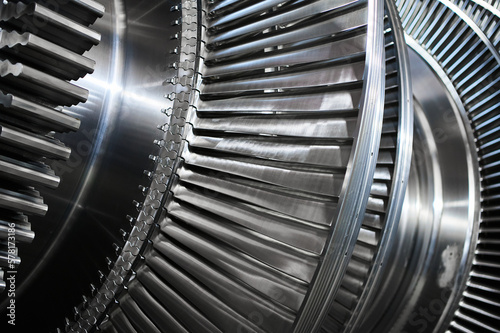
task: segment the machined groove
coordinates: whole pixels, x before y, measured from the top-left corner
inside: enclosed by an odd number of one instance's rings
[[[494,208],[496,204],[497,184],[495,161],[498,132],[494,129],[498,126],[497,108],[499,95],[494,89],[498,85],[499,69],[498,36],[499,32],[498,9],[483,1],[460,2],[456,1],[436,1],[433,8],[439,9],[440,14],[448,18],[461,33],[454,36],[450,34],[446,35],[437,43],[438,37],[443,34],[431,22],[439,22],[441,17],[435,17],[435,13],[417,2],[409,1],[416,4],[412,13],[398,1],[398,7],[409,36],[423,45],[427,52],[439,60],[443,69],[452,81],[468,114],[476,141],[481,166],[482,188],[482,209],[483,213],[479,222],[479,238],[468,282],[458,309],[450,324],[449,332],[482,331],[498,331],[498,320],[492,319],[499,310],[488,299],[476,296],[478,287],[486,294],[495,292],[492,287],[496,274],[492,272],[485,280],[476,275],[478,271],[494,269],[490,264],[494,262],[487,259],[487,253],[495,252],[498,245],[494,242],[490,244],[491,248],[483,252],[486,244],[480,239],[496,239],[488,230],[480,227],[488,221],[497,221],[498,217]]]
[[[16,30],[20,32],[29,32],[56,44],[69,50],[80,54],[94,46],[100,42],[100,34],[84,25],[75,22],[63,15],[50,10],[35,2],[28,4],[19,3],[14,3],[2,4],[0,7],[0,26],[8,30]]]
[[[94,71],[95,61],[76,53],[70,51],[65,48],[52,43],[30,33],[26,33],[20,34],[16,31],[9,32],[3,29],[0,33],[0,52],[10,59],[34,67],[34,66],[42,70],[46,73],[65,80],[76,80]]]
[[[87,27],[103,15],[104,7],[93,0],[58,1],[52,10],[40,4],[41,1],[11,1],[0,4],[0,150],[0,176],[2,180],[0,191],[0,239],[11,240],[15,230],[15,243],[30,243],[34,237],[27,215],[45,215],[48,207],[33,186],[58,187],[60,179],[53,170],[43,163],[47,160],[68,160],[72,150],[53,137],[55,132],[76,131],[80,126],[80,120],[68,115],[61,106],[70,106],[87,101],[88,91],[70,82],[93,72],[95,62],[81,54],[100,41],[100,34]],[[21,261],[20,257],[12,258],[11,253],[15,248],[9,245],[6,260],[1,262],[0,266],[15,270]],[[0,248],[0,253],[7,252],[7,244],[2,242]]]
[[[62,14],[72,20],[86,26],[93,24],[96,20],[104,15],[105,11],[105,7],[100,3],[94,0],[55,0],[57,1],[43,0],[39,1],[35,0],[13,0],[10,2],[22,2],[28,4],[37,2],[50,9]]]
[[[182,25],[183,42],[179,54],[178,75],[168,82],[175,84],[173,93],[167,96],[173,105],[167,112],[181,129],[184,109],[188,122],[182,137],[172,135],[164,142],[170,151],[174,146],[180,158],[172,164],[174,170],[159,228],[151,233],[149,246],[144,251],[145,262],[137,267],[139,273],[147,266],[165,279],[163,283],[171,285],[177,300],[186,299],[219,329],[225,331],[236,325],[256,331],[280,331],[292,329],[311,285],[334,219],[352,154],[362,111],[359,104],[367,103],[375,109],[373,117],[383,119],[379,103],[364,95],[367,83],[366,47],[368,3],[361,1],[315,1],[311,3],[277,3],[223,2],[201,12],[194,1],[182,1],[183,19],[175,22]],[[394,162],[389,152],[373,153],[373,175],[377,158],[383,166]],[[127,300],[126,311],[132,325],[140,320],[146,325],[141,312],[134,314],[131,302]],[[265,320],[256,327],[248,316],[254,310],[264,314]],[[373,234],[365,230],[361,235],[362,242],[373,244]],[[136,294],[145,290],[135,282],[128,284]],[[375,210],[384,203],[374,198],[368,206]],[[260,16],[255,25],[239,17]],[[362,247],[353,255],[364,258],[366,249]],[[157,329],[162,327],[160,318],[151,318]],[[169,160],[159,156],[155,160],[161,165]],[[196,31],[199,39],[195,46],[192,41]],[[188,62],[198,67],[189,72]],[[197,286],[208,286],[209,294]],[[366,223],[377,224],[375,216]],[[222,16],[229,8],[235,12]],[[312,124],[309,128],[302,126],[304,122]],[[186,328],[183,320],[175,322]],[[390,146],[391,138],[383,141]],[[374,82],[379,82],[374,71]],[[285,227],[291,231],[279,232]]]
[[[109,275],[101,274],[102,286],[76,310],[75,322],[67,321],[66,331],[90,331],[97,328],[107,332],[236,332],[338,332],[419,330],[410,320],[421,317],[420,305],[437,306],[428,290],[443,290],[452,286],[450,295],[441,293],[439,316],[425,322],[429,330],[456,332],[494,332],[499,330],[498,221],[500,191],[500,138],[498,109],[500,23],[498,5],[495,1],[406,0],[387,2],[384,17],[382,1],[320,0],[314,1],[184,0],[170,9],[180,15],[172,24],[179,31],[172,37],[179,45],[171,51],[179,60],[169,66],[177,73],[164,81],[167,119],[157,126],[162,132],[152,171],[145,171],[150,187],[140,186],[145,202],[133,201],[139,214],[126,217],[133,226],[122,247],[116,246],[117,260],[108,259]],[[464,214],[463,201],[441,202],[442,184],[452,184],[455,173],[441,173],[441,159],[453,155],[452,147],[439,142],[439,130],[431,120],[452,116],[446,127],[457,126],[452,139],[461,135],[466,162],[455,164],[458,171],[464,164],[475,169],[462,179],[456,179],[458,197],[467,186],[469,210]],[[409,46],[434,75],[449,105],[438,99],[421,101],[418,88],[412,96],[406,39]],[[427,154],[409,174],[411,155],[413,143]],[[444,247],[446,236],[464,242]],[[413,141],[413,109],[415,113],[417,139]],[[457,222],[451,234],[440,232],[453,223]],[[448,219],[451,210],[466,217]],[[429,80],[429,97],[436,85]],[[447,115],[441,105],[454,110]]]

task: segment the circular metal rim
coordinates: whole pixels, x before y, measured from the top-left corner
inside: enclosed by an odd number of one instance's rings
[[[477,150],[478,155],[481,191],[480,195],[481,199],[480,216],[475,227],[479,229],[471,247],[470,253],[472,264],[468,272],[468,278],[462,297],[458,297],[456,311],[447,318],[450,331],[482,330],[493,331],[500,329],[495,323],[495,307],[489,303],[497,292],[489,289],[499,276],[489,268],[494,267],[493,256],[498,255],[498,251],[494,246],[484,249],[481,241],[489,239],[490,231],[495,238],[495,230],[489,224],[497,220],[492,208],[495,193],[491,193],[498,184],[496,179],[489,180],[494,171],[490,168],[496,164],[487,160],[492,158],[482,151],[483,147],[487,147],[489,142],[497,137],[491,127],[498,115],[491,105],[498,105],[498,99],[490,100],[490,106],[482,104],[489,101],[484,96],[491,84],[481,84],[487,78],[484,71],[478,72],[482,67],[483,62],[486,70],[494,82],[498,80],[499,54],[494,45],[498,39],[498,23],[499,11],[482,1],[463,2],[460,6],[451,1],[439,0],[433,8],[440,8],[440,14],[436,19],[440,19],[453,17],[452,22],[461,22],[465,36],[471,36],[466,40],[451,40],[450,45],[455,45],[458,50],[468,46],[473,54],[468,57],[454,58],[452,53],[441,51],[428,34],[432,32],[431,36],[437,32],[435,27],[426,27],[426,34],[421,33],[422,24],[427,23],[432,13],[422,15],[423,11],[415,4],[419,11],[415,11],[398,1],[400,13],[403,19],[403,25],[408,24],[408,33],[422,44],[429,56],[442,63],[442,69],[458,89],[468,116],[466,123],[470,122],[474,135],[477,139],[472,146]],[[484,133],[484,126],[491,129]],[[472,87],[463,87],[467,83]],[[456,70],[459,63],[462,67]]]
[[[408,46],[414,50],[430,67],[435,74],[439,77],[449,95],[453,101],[456,108],[455,113],[462,131],[461,132],[463,142],[466,152],[466,162],[469,170],[467,180],[469,188],[469,215],[467,218],[469,222],[469,226],[464,238],[464,243],[462,259],[457,275],[454,288],[443,312],[448,315],[441,317],[434,331],[439,332],[449,325],[454,312],[459,306],[459,302],[462,297],[473,261],[473,256],[478,237],[481,208],[480,197],[481,199],[481,186],[479,173],[480,167],[478,162],[479,158],[475,146],[473,130],[469,122],[465,108],[453,85],[439,64],[415,41],[410,36],[405,35]],[[459,114],[456,115],[457,110]]]
[[[333,218],[335,226],[328,241],[323,255],[323,259],[312,282],[312,286],[305,299],[293,328],[293,332],[315,332],[319,329],[330,308],[347,267],[355,245],[370,191],[379,149],[384,107],[385,71],[385,61],[383,25],[384,1],[377,0],[368,2],[368,16],[365,79],[360,107],[361,117],[358,121],[352,152],[346,174],[341,196],[339,200],[340,207]]]
[[[413,131],[414,119],[412,89],[409,61],[403,30],[394,2],[390,0],[385,0],[385,7],[392,26],[397,53],[400,74],[399,91],[400,111],[398,122],[398,136],[394,177],[396,183],[391,192],[387,212],[386,223],[383,235],[378,245],[379,249],[373,262],[369,278],[365,283],[363,293],[360,298],[351,318],[345,326],[345,332],[354,332],[360,328],[364,319],[363,314],[372,304],[384,277],[383,271],[387,263],[396,240],[398,226],[402,211],[409,179],[414,136]]]

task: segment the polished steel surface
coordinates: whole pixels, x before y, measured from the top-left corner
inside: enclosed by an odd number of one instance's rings
[[[365,217],[365,225],[358,239],[354,257],[360,260],[371,259],[369,271],[362,279],[356,277],[356,267],[353,265],[344,278],[337,304],[330,309],[330,317],[337,320],[327,320],[323,327],[330,325],[337,326],[334,331],[361,331],[360,327],[373,303],[381,284],[385,281],[383,271],[390,261],[389,257],[396,241],[397,233],[409,178],[413,139],[413,117],[412,78],[408,56],[402,28],[399,22],[396,9],[393,3],[386,1],[385,8],[387,17],[386,28],[386,55],[388,65],[397,69],[387,70],[386,79],[385,119],[393,119],[392,110],[396,104],[399,110],[397,117],[397,130],[392,139],[397,143],[393,162],[394,168],[391,175],[391,183],[385,184],[378,181],[372,187],[370,198],[372,202],[378,201],[382,198],[388,198],[385,207],[385,216],[381,215],[384,219],[380,226],[381,234],[367,237],[373,230],[375,225],[371,223],[369,217],[372,213]],[[387,162],[379,159],[379,168],[387,166]],[[361,292],[359,288],[352,288],[356,284],[364,286]],[[378,246],[377,254],[369,245]],[[398,73],[397,81],[393,81],[394,72]],[[390,120],[384,120],[385,127],[390,124]],[[383,138],[382,149],[387,148]],[[392,56],[393,52],[397,55],[394,60]],[[344,327],[338,327],[340,322]],[[358,294],[357,298],[352,296]]]
[[[410,182],[399,227],[397,245],[393,247],[389,262],[396,263],[385,268],[384,283],[378,293],[374,306],[370,311],[371,317],[364,318],[363,330],[378,332],[397,332],[440,331],[437,327],[449,311],[449,307],[456,306],[455,294],[460,292],[465,281],[471,243],[476,236],[473,229],[474,223],[478,219],[479,193],[477,174],[477,157],[471,147],[471,132],[467,133],[460,109],[430,67],[415,52],[410,52],[410,60],[412,67],[413,92],[415,100],[415,141]],[[400,266],[405,267],[405,273],[401,275]],[[429,97],[429,89],[434,92]]]
[[[16,280],[17,270],[21,261],[17,245],[32,242],[34,234],[28,221],[28,215],[45,216],[48,208],[40,194],[33,186],[38,185],[54,188],[60,184],[60,177],[45,163],[52,160],[68,160],[71,154],[71,149],[53,137],[56,131],[78,130],[80,121],[63,112],[62,106],[70,106],[87,101],[89,91],[71,82],[92,71],[93,61],[82,56],[83,51],[98,43],[101,35],[87,27],[90,23],[77,24],[59,13],[38,4],[26,5],[22,3],[4,2],[0,6],[1,45],[0,58],[0,88],[2,97],[0,127],[0,177],[2,181],[0,187],[0,216],[3,225],[0,254],[0,279],[5,279],[9,283],[0,282],[0,289],[9,288],[4,303],[15,306]],[[84,71],[68,70],[67,64],[76,60],[84,63]],[[71,36],[72,43],[83,47],[79,48],[61,42],[63,36]],[[54,36],[55,26],[58,32]],[[35,17],[40,20],[33,21]]]
[[[0,89],[1,116],[0,147],[6,156],[0,158],[1,183],[0,206],[36,214],[29,217],[11,213],[0,221],[0,237],[8,237],[14,222],[18,239],[31,245],[20,247],[11,260],[21,264],[17,281],[18,329],[23,331],[63,329],[68,332],[379,332],[498,332],[498,195],[498,105],[500,14],[497,1],[403,0],[392,2],[355,0],[269,1],[142,0],[9,0],[0,9]],[[43,156],[60,159],[45,164],[26,162]],[[8,263],[8,253],[0,249],[0,265]],[[15,183],[37,187],[13,192]],[[20,160],[15,158],[18,147],[25,149]],[[70,106],[88,97],[88,103]],[[98,42],[89,52],[79,53]]]
[[[159,110],[168,106],[164,97],[165,89],[162,85],[170,70],[168,66],[178,57],[169,53],[179,43],[169,40],[160,47],[152,41],[165,37],[165,31],[174,34],[170,24],[176,17],[170,11],[170,5],[162,1],[123,2],[119,1],[101,1],[106,10],[103,17],[97,20],[91,27],[102,35],[100,44],[79,58],[74,56],[67,61],[85,64],[91,59],[97,60],[92,74],[79,80],[77,84],[89,90],[89,98],[87,103],[65,109],[67,115],[76,116],[78,120],[42,106],[33,109],[31,102],[6,94],[2,104],[23,112],[30,121],[36,116],[42,125],[58,123],[57,129],[65,130],[81,128],[76,132],[56,136],[73,150],[68,162],[56,161],[50,164],[61,181],[57,191],[43,191],[44,202],[49,206],[44,219],[30,218],[31,228],[37,234],[31,245],[21,247],[20,252],[23,262],[18,271],[16,291],[19,330],[29,330],[34,321],[48,328],[64,325],[64,316],[72,316],[72,308],[81,301],[81,295],[89,292],[89,284],[100,286],[98,270],[105,272],[108,268],[106,257],[113,261],[116,256],[113,244],[123,242],[120,230],[127,232],[131,227],[125,216],[137,214],[132,200],[143,201],[144,197],[138,185],[150,186],[143,172],[153,166],[148,157],[158,149],[151,143],[162,134],[156,127],[166,120]],[[67,309],[62,317],[51,316],[52,308]],[[58,70],[71,69],[78,75],[75,66],[59,62]],[[78,1],[62,1],[68,5],[67,11],[75,12]],[[38,41],[25,32],[28,43],[22,48],[29,48]],[[93,16],[98,17],[100,5],[89,0],[89,5],[96,7]],[[54,177],[43,173],[43,178]],[[66,56],[61,52],[56,53],[61,57]]]
[[[499,55],[497,46],[499,17],[498,3],[491,3],[491,6],[484,6],[484,2],[462,2],[440,1],[435,3],[432,11],[420,2],[397,3],[410,43],[414,39],[416,47],[437,74],[450,93],[456,105],[463,105],[461,114],[464,121],[466,133],[472,133],[471,147],[473,152],[472,159],[478,161],[479,166],[472,171],[477,181],[476,197],[480,198],[480,208],[476,206],[479,214],[469,228],[476,232],[469,247],[469,255],[466,261],[462,257],[460,267],[465,267],[466,276],[461,287],[458,283],[450,296],[454,298],[454,306],[447,304],[448,315],[440,318],[436,330],[447,330],[451,332],[476,331],[496,332],[500,329],[498,317],[498,291],[495,286],[498,279],[498,236],[495,225],[497,218],[497,193],[498,183],[496,167],[498,163],[498,91],[495,87],[499,79]],[[452,27],[443,34],[445,25]],[[454,36],[453,31],[459,32]],[[460,270],[456,275],[460,277]]]

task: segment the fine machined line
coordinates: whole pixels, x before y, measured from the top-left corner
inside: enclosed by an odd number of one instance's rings
[[[57,105],[71,105],[86,101],[88,97],[89,92],[85,89],[47,74],[43,72],[24,65],[20,63],[13,64],[8,60],[0,60],[0,88],[4,91],[15,91],[14,95],[20,95],[27,99],[39,98]],[[29,88],[29,92],[25,91]]]
[[[9,32],[3,29],[0,33],[0,49],[11,58],[29,65],[39,70],[42,70],[49,74],[65,80],[75,80],[93,72],[95,65],[95,61],[76,53],[70,51],[65,48],[45,40],[31,33],[27,33],[20,34],[15,31]]]

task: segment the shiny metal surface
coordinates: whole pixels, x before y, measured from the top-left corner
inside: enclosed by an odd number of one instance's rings
[[[399,22],[396,9],[393,3],[386,1],[385,8],[387,17],[386,28],[386,34],[390,42],[386,42],[386,56],[390,65],[397,65],[398,80],[394,83],[391,71],[387,71],[386,80],[385,118],[391,119],[391,112],[395,103],[399,108],[397,123],[398,128],[393,139],[398,143],[393,160],[394,166],[391,176],[392,183],[386,184],[377,181],[371,188],[371,201],[375,202],[387,196],[382,225],[382,234],[369,236],[373,231],[374,224],[370,222],[369,213],[365,218],[365,227],[361,231],[355,251],[355,257],[362,260],[369,258],[372,262],[368,274],[361,279],[356,278],[356,268],[353,264],[351,271],[344,278],[337,304],[330,309],[330,316],[335,321],[327,320],[324,326],[331,325],[337,326],[334,331],[361,331],[360,327],[373,303],[379,289],[385,278],[382,273],[388,265],[390,253],[394,246],[408,183],[413,141],[414,114],[413,110],[412,85],[413,78],[410,72],[410,63],[408,56],[402,28]],[[369,245],[374,245],[378,247],[376,255]],[[379,159],[380,168],[388,163]],[[352,288],[357,284],[363,285],[361,293],[359,287]],[[392,52],[397,54],[395,61],[391,56]],[[387,148],[383,138],[381,147]],[[356,293],[360,294],[357,298],[353,297]],[[390,122],[385,120],[385,127]]]
[[[61,185],[58,192],[1,192],[0,205],[46,214],[49,219],[34,218],[36,239],[24,216],[13,216],[21,239],[34,245],[22,251],[19,293],[20,329],[33,330],[32,323],[51,329],[58,326],[69,332],[240,332],[497,332],[498,326],[498,240],[497,215],[498,95],[500,16],[496,1],[400,0],[395,2],[323,0],[309,1],[124,1],[65,0],[41,31],[51,42],[37,41],[34,30],[20,34],[8,30],[22,22],[37,22],[52,1],[9,1],[1,17],[0,54],[9,55],[11,63],[4,62],[3,76],[20,86],[45,77],[29,68],[41,68],[54,78],[37,94],[48,102],[59,97],[71,105],[70,88],[59,81],[86,76],[78,82],[90,92],[88,103],[66,108],[66,117],[51,105],[31,104],[32,94],[0,94],[2,107],[20,112],[19,116],[2,115],[3,142],[28,148],[26,155],[43,154],[70,160],[51,162],[54,171],[2,157],[0,161],[4,179],[25,184]],[[22,136],[35,127],[63,132],[81,127],[81,132],[55,135],[68,145],[62,148],[51,136],[37,142],[39,133]],[[96,41],[91,30],[102,33],[101,44],[82,56],[56,51],[65,46],[80,51]],[[0,235],[8,235],[8,221],[1,221]],[[69,32],[61,35],[55,28],[64,25]],[[70,34],[83,36],[81,41],[69,40]],[[9,258],[0,249],[0,264]],[[96,21],[90,30],[80,28]],[[56,307],[58,315],[47,314]]]
[[[57,161],[50,164],[62,181],[57,191],[43,191],[44,200],[49,208],[44,219],[29,218],[36,236],[31,245],[20,248],[23,262],[19,267],[16,292],[19,330],[29,330],[34,321],[48,328],[64,325],[64,316],[71,317],[74,306],[81,302],[81,295],[89,292],[89,284],[100,286],[98,271],[107,271],[106,257],[113,261],[116,255],[113,243],[121,244],[120,228],[127,232],[131,227],[125,216],[137,214],[132,200],[143,201],[143,195],[137,187],[142,184],[148,187],[148,178],[142,173],[153,166],[148,156],[157,150],[152,143],[162,133],[155,128],[165,120],[160,110],[166,106],[162,83],[169,74],[169,65],[178,57],[169,53],[178,42],[173,41],[149,52],[137,51],[152,48],[151,40],[162,38],[176,16],[170,13],[170,5],[161,1],[134,2],[101,1],[106,10],[103,17],[95,22],[92,29],[102,34],[101,43],[84,54],[85,58],[97,60],[93,73],[77,82],[90,91],[88,103],[66,109],[66,113],[79,117],[78,123],[71,123],[73,118],[62,118],[61,113],[55,113],[43,108],[33,110],[29,102],[6,96],[4,104],[16,104],[16,110],[26,109],[27,118],[32,119],[33,113],[44,123],[58,123],[60,129],[73,128],[81,122],[80,131],[56,136],[73,149],[68,162]],[[62,317],[51,316],[52,308],[67,309]],[[80,63],[87,60],[74,58]],[[67,10],[76,11],[70,5]],[[46,305],[49,298],[52,306]]]
[[[477,174],[477,157],[471,147],[471,131],[467,132],[463,122],[463,106],[458,106],[431,68],[415,52],[410,52],[410,60],[412,67],[413,92],[415,100],[415,135],[413,159],[409,186],[398,231],[398,245],[393,248],[389,262],[397,263],[385,268],[384,283],[378,293],[375,305],[370,311],[372,316],[364,319],[364,325],[359,329],[377,332],[395,332],[442,331],[439,327],[452,307],[456,306],[456,294],[460,295],[467,277],[471,247],[476,237],[474,226],[479,217],[479,190]],[[398,267],[405,267],[404,275]],[[430,97],[429,89],[434,93]]]
[[[3,2],[0,6],[1,45],[0,58],[0,88],[2,97],[0,131],[1,179],[0,200],[2,227],[0,274],[8,282],[7,302],[11,307],[15,305],[16,281],[17,270],[21,260],[17,246],[25,242],[30,243],[34,235],[28,222],[28,215],[42,216],[46,215],[48,207],[38,191],[32,186],[39,185],[55,188],[59,185],[60,179],[51,168],[43,163],[52,160],[68,160],[72,150],[54,138],[55,131],[65,131],[79,129],[80,121],[64,113],[62,106],[71,106],[87,100],[88,91],[71,82],[92,71],[93,61],[80,55],[84,51],[100,41],[100,35],[88,28],[88,23],[77,24],[57,12],[35,3],[30,5]],[[68,70],[68,63],[75,60],[83,61],[87,66],[87,70]],[[63,36],[71,36],[71,43],[78,45],[86,45],[82,49],[61,43]],[[2,280],[0,287],[3,291],[7,286]],[[53,35],[55,26],[58,34]],[[61,69],[56,68],[60,62]],[[39,21],[29,21],[35,18]]]
[[[366,122],[352,135],[374,139],[351,145],[341,126],[339,136],[331,131],[323,140],[340,140],[331,148],[323,144],[310,145],[307,135],[302,134],[304,143],[290,141],[290,137],[259,137],[264,129],[277,134],[278,128],[266,126],[253,132],[255,137],[240,136],[251,133],[266,117],[276,122],[280,118],[293,124],[311,118],[311,123],[332,117],[341,125],[355,116],[355,104],[365,97],[381,109],[383,93],[374,90],[376,81],[383,90],[384,67],[379,65],[383,53],[381,16],[382,6],[372,12],[372,24],[380,27],[367,34],[374,37],[372,66],[366,68],[365,76],[374,80],[363,94],[351,77],[362,55],[358,50],[349,48],[337,59],[324,61],[319,53],[315,65],[311,63],[296,68],[272,70],[259,79],[252,71],[260,67],[240,68],[247,80],[235,79],[235,67],[227,67],[225,57],[233,57],[230,62],[238,61],[238,52],[245,52],[249,46],[268,47],[277,39],[274,33],[248,41],[224,41],[235,36],[222,33],[207,39],[208,46],[201,45],[200,51],[203,55],[199,69],[190,69],[189,63],[184,62],[179,75],[171,80],[180,89],[168,98],[175,103],[170,110],[177,129],[184,126],[183,117],[189,119],[185,142],[174,131],[166,134],[176,143],[167,149],[168,154],[155,157],[158,166],[178,167],[174,180],[164,185],[172,191],[171,199],[167,196],[167,214],[160,221],[161,232],[153,230],[151,245],[144,250],[145,263],[137,266],[139,281],[133,283],[131,293],[142,286],[153,271],[174,284],[179,296],[200,305],[218,298],[218,306],[224,306],[226,314],[206,308],[200,309],[204,316],[229,330],[245,327],[252,330],[286,330],[292,327],[295,311],[299,310],[309,283],[311,289],[304,311],[328,311],[322,299],[325,289],[317,286],[318,296],[314,296],[314,287],[322,279],[328,282],[328,268],[340,276],[337,264],[329,266],[325,273],[316,273],[321,279],[312,280],[315,273],[317,256],[295,247],[310,248],[333,262],[340,258],[336,253],[345,252],[344,247],[332,246],[333,255],[321,245],[337,209],[336,200],[328,200],[348,193],[351,208],[362,210],[364,205],[352,204],[351,199],[366,201],[368,197],[343,185],[343,169],[360,172],[349,186],[371,188],[365,177],[373,178],[378,152],[380,126],[373,126],[372,116],[382,120],[382,113],[368,107]],[[128,241],[115,267],[104,283],[105,287],[82,314],[82,319],[72,329],[90,327],[96,319],[95,307],[109,305],[109,297],[103,297],[108,291],[117,292],[115,280],[128,279],[117,267],[130,267],[125,254],[129,252],[135,256],[142,243]],[[119,311],[126,312],[133,325],[146,325],[152,329],[159,319],[153,320],[133,305],[145,300],[124,295],[118,305],[111,307],[108,327],[125,325]],[[273,295],[277,283],[265,284],[247,277],[246,272],[259,272],[270,278],[276,274],[283,283],[288,279],[302,281],[301,295],[288,290],[282,300]],[[363,2],[337,7],[331,2],[331,15],[324,18],[339,23],[338,29],[348,29],[347,24],[356,24]],[[286,41],[295,43],[305,36],[301,30],[292,36],[293,27],[291,23],[282,46],[267,55],[258,55],[264,67],[268,59],[275,59],[283,52],[303,53],[302,46],[286,45]],[[372,161],[372,175],[366,173],[366,162],[347,164],[348,149],[357,149],[371,143],[377,153],[358,152],[356,159]],[[182,5],[189,20],[183,29],[185,40],[192,40],[196,20],[191,1]],[[321,239],[309,238],[309,245],[292,234],[283,233],[286,229],[311,232],[323,224]],[[135,229],[140,240],[150,227],[149,217],[140,214]],[[265,320],[257,326],[240,315],[256,307],[256,313],[263,313]],[[332,65],[331,75],[315,75],[315,66]],[[179,50],[182,57],[192,58],[193,45],[189,43]],[[312,321],[304,317],[296,330],[309,330],[300,325],[320,325],[322,320]],[[214,35],[219,20],[205,24],[207,35]],[[341,147],[344,158],[335,162],[335,154],[325,161],[325,153],[333,153]],[[201,84],[193,82],[192,72],[216,74],[204,75]],[[263,18],[259,24],[270,24],[283,16],[271,14],[269,18]],[[362,220],[355,219],[348,232],[355,236]],[[305,3],[274,10],[293,13]],[[380,164],[391,163],[389,155],[385,151],[379,159]],[[174,262],[181,270],[172,276],[169,262]],[[355,51],[349,58],[356,59],[351,65],[342,65],[349,53]],[[346,228],[352,214],[346,213],[346,223],[337,223],[338,228]],[[243,293],[245,297],[232,300],[228,294]],[[305,90],[312,86],[324,87],[317,93]],[[324,115],[313,113],[321,101]],[[254,25],[239,29],[244,33],[252,33]],[[354,240],[345,243],[348,252],[354,248]],[[210,239],[219,239],[220,245],[212,248]],[[223,125],[239,123],[240,131]],[[283,302],[292,308],[272,307]],[[218,269],[234,274],[225,278]],[[177,151],[183,157],[179,162],[174,161]],[[238,47],[226,48],[224,44],[238,43]],[[333,174],[326,172],[339,162]],[[175,324],[191,326],[190,322],[182,321]],[[200,290],[200,295],[191,294],[193,288]],[[345,96],[355,96],[355,101],[346,100]],[[314,75],[304,82],[305,73]],[[240,280],[246,281],[250,288],[242,286]],[[262,218],[268,221],[269,226],[262,225]],[[297,166],[287,171],[292,161]],[[287,128],[288,135],[298,131]],[[344,238],[343,232],[338,231],[337,237]],[[372,232],[365,230],[361,239]],[[220,216],[229,221],[221,224]],[[350,114],[347,120],[342,119],[345,113]],[[260,218],[252,223],[252,215]],[[382,175],[387,168],[379,167]],[[248,87],[243,92],[238,85]],[[350,256],[345,256],[344,267]],[[312,15],[305,10],[302,15]],[[187,102],[195,108],[195,114]]]
[[[494,128],[498,127],[498,93],[492,89],[498,81],[499,59],[496,44],[498,36],[498,9],[487,6],[482,2],[461,3],[461,2],[442,1],[434,4],[435,11],[430,11],[418,2],[413,5],[397,3],[408,35],[420,44],[427,55],[438,61],[439,66],[429,59],[428,62],[436,71],[454,99],[462,103],[465,127],[474,136],[472,150],[477,152],[477,159],[480,166],[474,174],[479,179],[480,203],[480,215],[472,226],[478,230],[477,238],[473,237],[468,260],[470,266],[462,295],[458,295],[462,290],[457,286],[451,296],[456,297],[455,309],[451,308],[446,319],[442,318],[438,326],[451,332],[474,331],[497,332],[500,328],[498,322],[498,304],[494,301],[499,295],[494,285],[498,278],[496,267],[498,259],[498,248],[494,239],[498,236],[492,224],[496,219],[496,195],[497,181],[495,167],[497,163],[497,132]],[[434,22],[448,22],[454,29],[443,35],[443,28]],[[451,34],[453,30],[461,32],[455,36]]]

